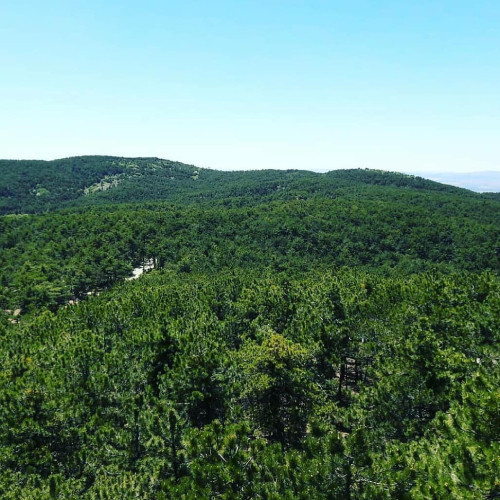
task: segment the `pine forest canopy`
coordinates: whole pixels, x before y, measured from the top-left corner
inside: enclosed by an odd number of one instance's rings
[[[63,207],[90,206],[101,204],[155,201],[170,201],[178,203],[209,203],[237,197],[241,203],[249,204],[263,201],[293,199],[298,196],[320,196],[324,197],[355,196],[375,186],[409,189],[416,192],[438,192],[476,198],[481,196],[460,188],[453,187],[410,175],[364,169],[338,170],[324,174],[297,170],[264,170],[225,172],[201,168],[156,158],[127,158],[96,156],[86,156],[50,161],[34,161],[0,160],[0,213],[38,213]]]
[[[49,162],[0,160],[0,498],[289,499],[495,498],[500,496],[500,200],[496,194],[479,194],[408,175],[360,169],[317,173],[295,170],[220,172],[155,158],[126,158],[91,156]],[[125,280],[148,262],[155,268],[136,280]]]

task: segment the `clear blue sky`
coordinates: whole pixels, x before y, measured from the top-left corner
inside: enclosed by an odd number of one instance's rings
[[[125,156],[156,156],[219,169],[278,168],[331,169],[359,166],[409,172],[500,170],[500,0],[432,0],[190,1],[19,0],[2,2],[0,9],[0,157],[49,159],[84,154],[105,154]]]

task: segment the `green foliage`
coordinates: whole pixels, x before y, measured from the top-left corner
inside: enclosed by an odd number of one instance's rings
[[[133,269],[152,259],[155,268],[171,268],[186,274],[198,271],[211,272],[234,267],[258,268],[266,267],[289,272],[327,266],[363,267],[377,273],[415,273],[434,269],[447,270],[463,269],[478,272],[487,269],[499,271],[500,230],[497,205],[483,207],[483,202],[472,198],[468,210],[476,214],[465,219],[462,213],[451,215],[422,199],[422,205],[408,206],[408,201],[363,199],[355,202],[344,199],[263,203],[253,208],[177,207],[165,204],[130,206],[52,213],[44,215],[0,218],[0,281],[5,309],[21,309],[25,312],[45,306],[53,310],[70,299],[81,299],[88,293],[108,287],[117,281],[131,275]]]
[[[497,200],[493,195],[478,195],[465,190],[408,175],[364,169],[338,170],[323,174],[294,170],[262,170],[243,172],[221,172],[156,158],[126,158],[103,156],[83,156],[51,161],[24,161],[0,160],[0,214],[27,213],[39,213],[64,207],[106,205],[121,203],[161,201],[167,200],[179,204],[221,205],[225,207],[238,207],[258,204],[262,201],[329,198],[347,198],[359,200],[361,196],[377,200],[389,198],[394,201],[403,198],[412,205],[422,205],[423,199],[446,209],[466,208],[469,203],[482,201],[487,207],[492,205],[485,200]],[[468,217],[474,217],[473,211],[469,211]]]
[[[7,327],[1,349],[0,426],[2,475],[1,488],[7,498],[49,498],[52,493],[68,499],[77,492],[85,498],[212,498],[375,498],[490,495],[497,491],[498,395],[498,349],[500,281],[492,275],[440,275],[383,278],[347,270],[338,273],[312,272],[295,278],[235,269],[215,275],[170,272],[154,273],[135,282],[127,282],[75,306],[61,308],[56,315],[48,312]],[[339,400],[339,373],[346,367]]]
[[[363,170],[315,174],[299,171],[219,173],[161,160],[84,157],[53,162],[0,162],[0,171],[10,168],[0,185],[3,212],[36,213],[0,217],[0,497],[9,499],[222,498],[300,499],[495,498],[500,494],[499,442],[500,232],[497,200],[408,176]],[[137,280],[126,280],[135,268],[149,264],[156,269]]]
[[[305,434],[307,421],[312,405],[312,389],[306,364],[312,364],[312,354],[301,345],[292,343],[281,335],[274,332],[268,327],[262,332],[258,332],[262,340],[260,344],[250,340],[243,346],[239,354],[243,380],[243,388],[241,397],[244,405],[251,417],[258,425],[265,437],[272,441],[277,441],[284,445],[297,445]]]

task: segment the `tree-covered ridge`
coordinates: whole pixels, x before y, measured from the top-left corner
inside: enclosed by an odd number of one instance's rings
[[[62,204],[70,205],[76,201],[95,196],[108,189],[125,183],[125,190],[130,183],[140,184],[141,180],[153,177],[182,180],[191,179],[197,169],[194,167],[175,162],[153,158],[125,158],[101,156],[84,156],[50,161],[22,160],[0,160],[0,208],[2,213],[30,213],[58,209]]]
[[[492,199],[499,200],[500,202],[500,193],[484,193],[484,196],[489,198]]]
[[[55,316],[48,312],[18,325],[2,324],[0,396],[0,438],[2,442],[0,492],[3,498],[299,498],[493,498],[500,493],[499,436],[499,383],[500,281],[493,275],[423,273],[419,276],[382,278],[362,271],[293,273],[259,272],[235,269],[215,274],[160,272],[122,285],[78,305],[61,308]]]
[[[156,158],[127,158],[96,156],[84,156],[51,161],[18,161],[0,160],[0,213],[37,213],[75,206],[92,206],[97,204],[130,203],[167,200],[180,204],[210,204],[216,201],[251,205],[262,201],[289,200],[299,197],[338,197],[383,194],[430,192],[463,198],[481,199],[481,195],[409,175],[363,169],[333,171],[326,174],[295,170],[269,170],[238,172],[224,172],[201,168]]]

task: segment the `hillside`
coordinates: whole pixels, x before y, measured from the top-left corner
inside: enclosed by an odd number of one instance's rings
[[[265,499],[344,499],[497,498],[500,494],[500,392],[500,199],[410,176],[371,170],[345,170],[320,174],[304,171],[219,172],[157,159],[84,157],[48,162],[1,162],[0,274],[0,497],[7,499]],[[146,264],[154,269],[131,281],[133,272]]]
[[[80,299],[93,290],[105,288],[130,275],[132,268],[148,260],[153,260],[157,268],[187,269],[201,271],[215,271],[228,267],[290,267],[303,268],[323,266],[361,266],[378,273],[386,273],[395,270],[405,273],[425,271],[433,267],[471,271],[500,270],[500,206],[498,202],[474,198],[466,199],[427,195],[417,199],[377,188],[371,197],[295,199],[291,201],[260,202],[257,206],[175,206],[164,203],[129,205],[111,205],[37,215],[5,216],[0,219],[0,281],[3,285],[0,298],[5,309],[27,311],[34,307],[47,306],[53,309],[71,299]]]
[[[337,170],[324,174],[293,170],[272,170],[237,172],[224,172],[200,168],[157,158],[126,158],[95,156],[88,156],[49,161],[18,161],[0,160],[0,214],[15,213],[38,213],[63,207],[86,206],[115,203],[133,203],[149,201],[168,201],[185,204],[192,203],[198,204],[237,198],[240,203],[252,204],[264,200],[289,200],[301,196],[315,196],[332,197],[357,195],[368,187],[403,188],[417,192],[437,192],[450,195],[456,194],[465,197],[475,197],[471,192],[409,175],[367,170]]]

